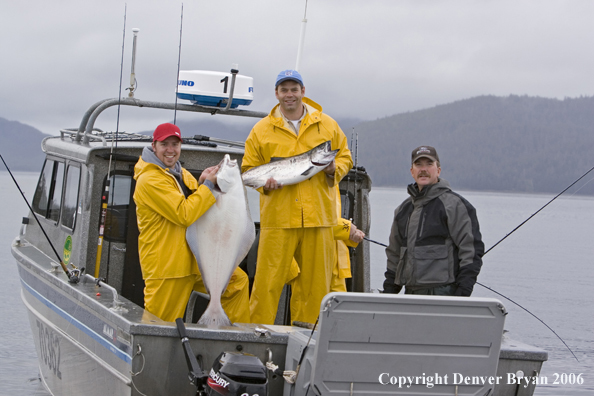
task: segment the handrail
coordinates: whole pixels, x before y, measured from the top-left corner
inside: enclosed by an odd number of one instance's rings
[[[82,140],[83,144],[89,144],[89,138],[92,134],[95,122],[99,115],[106,109],[113,106],[120,105],[165,109],[168,110],[175,110],[176,105],[173,103],[143,101],[133,98],[114,98],[100,101],[91,106],[84,115],[75,138],[76,143]],[[213,115],[218,114],[259,118],[266,117],[269,113],[235,109],[228,109],[211,106],[193,105],[189,105],[177,104],[177,110],[193,112],[209,113]]]
[[[113,287],[104,282],[101,278],[96,278],[89,274],[84,274],[83,279],[83,284],[88,280],[90,280],[98,286],[103,287],[112,292],[113,299],[113,303],[112,310],[118,312],[124,312],[128,311],[123,307],[123,302],[119,300],[119,296],[117,290]]]

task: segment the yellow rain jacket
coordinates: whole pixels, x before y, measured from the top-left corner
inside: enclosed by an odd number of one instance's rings
[[[352,166],[352,160],[345,135],[335,121],[329,116],[323,113],[320,105],[307,98],[302,99],[307,108],[307,113],[301,121],[300,129],[297,136],[281,114],[279,104],[271,110],[270,114],[255,125],[246,141],[245,152],[242,163],[242,173],[253,167],[268,163],[275,157],[288,157],[304,153],[330,139],[332,150],[339,149],[335,159],[336,170],[333,181],[323,172],[319,172],[310,179],[294,185],[284,186],[280,189],[266,192],[261,187],[260,206],[260,220],[262,228],[330,227],[337,225],[336,208],[336,195],[332,188],[345,176]]]
[[[337,258],[338,274],[339,278],[351,278],[351,268],[348,247],[357,247],[358,243],[349,240],[351,221],[341,218],[338,225],[333,228],[334,234],[334,239],[336,240],[337,248]]]
[[[195,192],[186,199],[176,178],[164,169],[158,166],[139,159],[135,167],[134,177],[137,182],[134,194],[137,210],[138,227],[140,232],[138,244],[139,248],[139,255],[144,279],[154,279],[177,278],[199,273],[197,263],[195,258],[185,241],[186,228],[194,222],[212,206],[216,201],[214,196],[206,186],[198,184],[197,180],[186,170],[182,168],[182,178],[185,184],[190,190]],[[186,247],[173,249],[171,247],[180,246],[180,242]]]
[[[182,168],[182,181],[193,193],[186,198],[176,178],[160,166],[147,162],[140,158],[135,167],[135,178],[137,182],[134,194],[137,210],[138,227],[140,232],[139,239],[139,254],[143,276],[145,280],[145,309],[167,321],[173,321],[184,314],[185,308],[192,289],[206,293],[196,260],[186,241],[186,229],[208,210],[217,201],[207,186],[199,185],[197,181],[187,170]],[[247,275],[237,267],[221,299],[223,307],[232,322],[250,323],[248,281]]]
[[[339,218],[338,224],[332,228],[337,247],[337,256],[338,278],[352,278],[350,256],[348,247],[357,247],[358,243],[351,241],[350,236],[351,227],[352,221],[342,218],[342,213],[340,193],[339,186],[336,187],[337,201],[337,215]],[[335,283],[333,278],[333,284]]]

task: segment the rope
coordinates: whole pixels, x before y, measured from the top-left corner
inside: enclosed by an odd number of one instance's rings
[[[268,361],[265,365],[268,370],[276,374],[282,375],[286,382],[290,384],[294,384],[298,373],[298,371],[299,370],[295,371],[290,370],[282,371],[279,370],[279,366],[274,364],[272,361]]]
[[[139,394],[143,396],[147,396],[147,395],[141,392],[136,386],[134,382],[134,377],[142,373],[145,365],[145,358],[141,350],[141,345],[137,343],[137,348],[138,348],[137,352],[132,359],[132,363],[134,359],[134,358],[139,355],[142,357],[142,365],[141,370],[135,373],[132,371],[130,371],[131,377],[132,375],[131,382],[134,388]]]

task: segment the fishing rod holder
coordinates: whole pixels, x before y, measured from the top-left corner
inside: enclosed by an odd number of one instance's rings
[[[193,139],[200,142],[212,142],[224,144],[234,146],[241,147],[245,147],[245,143],[243,142],[232,141],[228,140],[215,138],[203,135],[194,135]]]

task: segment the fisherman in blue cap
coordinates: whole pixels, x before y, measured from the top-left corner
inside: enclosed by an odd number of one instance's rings
[[[329,140],[332,150],[339,150],[333,162],[326,168],[309,179],[297,184],[282,186],[271,177],[260,190],[260,225],[261,229],[255,278],[250,301],[251,320],[255,323],[274,324],[280,295],[287,279],[291,279],[292,261],[294,256],[299,268],[299,275],[293,282],[292,319],[315,324],[322,298],[330,291],[332,271],[336,261],[336,252],[333,228],[338,223],[335,187],[352,167],[352,160],[346,137],[336,122],[322,111],[322,106],[305,97],[305,89],[302,75],[295,70],[284,70],[277,75],[275,86],[275,95],[279,103],[271,110],[270,114],[255,125],[247,139],[242,164],[242,173],[254,167],[269,163],[273,158],[286,157],[302,154]]]

